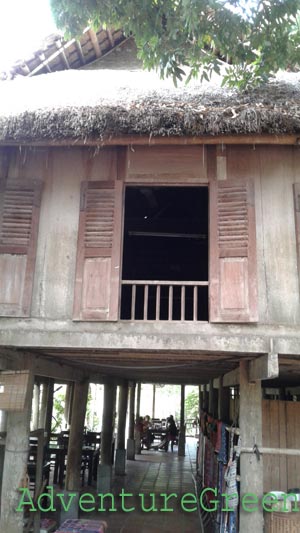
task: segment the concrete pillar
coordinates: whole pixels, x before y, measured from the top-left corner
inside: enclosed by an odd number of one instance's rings
[[[135,442],[134,435],[135,415],[134,411],[135,405],[135,383],[131,383],[130,385],[129,406],[129,433],[127,443],[127,459],[130,460],[134,460],[135,458]]]
[[[257,381],[253,383],[249,383],[248,378],[248,362],[242,361],[240,364],[240,396],[239,419],[239,424],[242,443],[242,447],[248,447],[252,448],[254,444],[257,444],[258,448],[262,446],[262,397],[261,382]],[[260,504],[263,493],[263,456],[258,460],[255,454],[242,454],[240,458],[240,464],[241,480],[240,485],[241,499],[245,493],[253,493],[258,499],[257,511],[253,512],[246,512],[240,506],[240,531],[244,533],[253,533],[251,532],[263,533],[263,512]]]
[[[229,422],[230,414],[230,388],[228,387],[223,387],[223,379],[222,375],[219,379],[218,400],[218,419],[223,421],[225,422]]]
[[[51,378],[49,378],[47,388],[47,403],[45,417],[45,425],[46,443],[49,444],[51,432],[52,420],[53,405],[54,387],[54,380]]]
[[[119,387],[118,415],[117,443],[116,456],[115,470],[115,474],[120,475],[124,475],[125,473],[126,458],[125,439],[126,420],[128,399],[128,381]]]
[[[40,393],[40,385],[36,383],[34,385],[33,395],[32,414],[32,430],[37,430],[39,426],[39,413]]]
[[[0,510],[1,508],[1,496],[2,486],[3,470],[4,466],[5,446],[5,441],[1,441],[4,443],[2,445],[0,440]],[[7,425],[7,412],[3,410],[0,410],[0,433],[6,433]]]
[[[23,533],[23,513],[16,510],[20,500],[21,494],[18,489],[26,486],[26,478],[29,444],[30,424],[32,401],[34,377],[30,371],[29,376],[25,406],[24,410],[20,412],[9,412],[7,418],[7,428],[5,452],[2,486],[1,503],[0,531],[4,533]]]
[[[142,385],[140,381],[137,385],[137,391],[136,408],[136,418],[137,420],[140,416],[140,411],[141,393],[141,387]]]
[[[116,386],[112,384],[104,384],[103,410],[101,436],[100,464],[98,465],[97,484],[97,490],[102,493],[110,492],[111,488],[112,468],[112,447],[115,417]]]
[[[181,384],[181,395],[180,416],[180,428],[178,446],[178,455],[180,456],[184,456],[185,454],[185,386]]]

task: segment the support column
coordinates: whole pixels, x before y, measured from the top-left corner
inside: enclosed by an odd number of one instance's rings
[[[131,383],[130,387],[129,404],[129,433],[127,443],[127,459],[130,460],[134,460],[135,458],[135,444],[134,433],[135,415],[134,411],[135,405],[135,383]]]
[[[89,386],[88,381],[75,383],[73,401],[73,412],[77,414],[73,418],[70,428],[67,462],[66,478],[65,483],[65,492],[67,493],[71,491],[76,493],[76,496],[72,502],[70,509],[60,517],[64,519],[71,518],[78,518],[79,509],[78,505],[81,476],[82,446],[83,444],[83,434]]]
[[[48,393],[48,383],[44,382],[41,386],[41,398],[40,402],[39,421],[39,425],[38,423],[39,428],[45,428],[46,416],[47,405]]]
[[[29,444],[30,424],[34,377],[30,371],[27,388],[27,393],[24,410],[20,412],[9,412],[7,416],[7,427],[6,442],[2,484],[1,505],[0,531],[10,533],[23,533],[23,513],[15,511],[20,501],[21,494],[18,489],[26,486],[26,478]]]
[[[242,443],[242,447],[252,447],[256,443],[259,449],[262,445],[262,398],[261,381],[256,381],[249,384],[248,377],[248,373],[249,363],[243,360],[240,364],[240,396],[239,419],[239,424]],[[263,493],[263,456],[258,460],[255,454],[246,454],[241,453],[240,462],[241,480],[240,485],[241,499],[245,493],[253,493],[258,499],[258,510],[254,512],[247,512],[240,508],[240,531],[244,533],[253,533],[251,532],[263,533],[263,512],[260,504]]]
[[[54,380],[50,378],[49,377],[47,388],[47,404],[45,418],[45,427],[46,439],[46,443],[49,444],[51,432],[52,420],[53,405],[54,387]]]
[[[3,440],[1,445],[1,440],[0,443],[0,510],[1,508],[1,496],[2,486],[3,470],[4,466],[5,446],[5,440]],[[6,433],[7,425],[7,412],[3,410],[0,410],[0,433]]]
[[[209,391],[209,385],[204,385],[203,392],[203,409],[206,411],[210,410],[209,409],[209,394],[208,389]]]
[[[155,417],[155,411],[156,395],[156,384],[153,384],[153,391],[152,408],[152,419],[156,418]]]
[[[126,458],[125,439],[126,420],[128,399],[128,381],[119,387],[118,413],[117,445],[116,453],[115,472],[116,475],[124,475],[125,473]]]
[[[140,411],[141,393],[141,383],[140,381],[137,385],[137,392],[136,409],[136,418],[137,420],[140,416]]]
[[[213,384],[213,380],[210,380],[209,389],[209,411],[215,419],[218,415],[218,396],[216,388],[215,390]]]
[[[36,383],[34,385],[33,395],[32,416],[32,430],[37,430],[39,426],[39,412],[40,392],[40,385]]]
[[[67,425],[69,426],[71,425],[72,409],[72,405],[73,397],[74,387],[73,383],[69,383],[66,389],[65,402],[64,417]]]
[[[228,387],[223,387],[223,379],[222,375],[219,379],[218,400],[218,419],[223,421],[224,422],[229,422],[230,402],[230,388]]]
[[[180,430],[179,434],[178,451],[178,455],[181,456],[185,456],[185,386],[181,384],[181,396],[180,417]]]
[[[102,493],[110,492],[111,488],[112,470],[112,445],[114,428],[115,418],[116,387],[116,386],[112,384],[104,384],[103,411],[102,420],[101,439],[100,462],[98,466],[97,481],[97,490]]]

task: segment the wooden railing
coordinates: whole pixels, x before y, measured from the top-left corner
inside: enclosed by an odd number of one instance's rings
[[[138,320],[146,321],[149,320],[163,320],[172,321],[176,320],[183,321],[190,320],[194,321],[203,320],[203,318],[199,318],[199,304],[201,305],[199,290],[203,289],[207,291],[209,281],[167,281],[145,280],[122,280],[122,306],[121,319]],[[126,298],[126,306],[123,304]]]

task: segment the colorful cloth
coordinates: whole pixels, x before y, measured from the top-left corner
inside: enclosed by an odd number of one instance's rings
[[[79,519],[69,519],[63,522],[63,523],[55,533],[104,533],[107,526],[106,522],[102,521],[95,520]]]

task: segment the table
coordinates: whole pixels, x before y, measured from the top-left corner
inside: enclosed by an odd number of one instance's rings
[[[63,523],[55,533],[104,533],[107,527],[106,522],[102,521],[95,520],[81,519],[69,519],[63,522]]]

